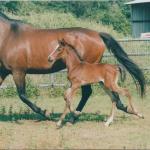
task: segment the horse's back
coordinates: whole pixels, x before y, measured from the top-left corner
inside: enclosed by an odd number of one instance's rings
[[[92,62],[99,61],[102,56],[105,47],[99,36],[99,34],[95,31],[88,29],[78,27],[72,28],[49,29],[35,29],[27,25],[17,26],[19,25],[15,24],[12,27],[12,31],[8,37],[6,41],[5,45],[3,48],[3,59],[4,63],[8,69],[15,68],[19,67],[25,69],[42,70],[42,69],[46,70],[50,68],[47,58],[51,51],[55,48],[58,43],[59,38],[60,39],[65,39],[69,44],[73,45],[79,54],[84,60],[88,62]]]

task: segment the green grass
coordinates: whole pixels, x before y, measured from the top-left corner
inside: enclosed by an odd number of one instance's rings
[[[138,110],[144,114],[145,118],[144,120],[139,119],[133,115],[129,115],[120,111],[116,111],[116,114],[114,122],[109,128],[104,127],[104,121],[110,112],[111,106],[111,102],[108,96],[103,92],[97,89],[97,86],[94,87],[95,91],[84,109],[82,114],[77,122],[74,126],[70,126],[66,123],[64,127],[60,130],[56,129],[55,123],[59,118],[63,110],[65,104],[62,96],[58,98],[59,93],[63,94],[62,88],[61,91],[55,89],[41,90],[41,93],[36,97],[32,97],[31,101],[39,106],[43,109],[47,109],[49,112],[53,112],[51,117],[52,121],[46,121],[40,116],[32,112],[18,97],[14,97],[10,96],[9,98],[1,96],[0,101],[0,149],[6,149],[10,148],[17,149],[35,149],[33,148],[44,149],[49,148],[56,149],[60,148],[67,149],[79,149],[83,148],[100,149],[121,149],[125,148],[129,149],[143,149],[150,148],[150,132],[148,132],[150,129],[150,121],[149,116],[150,112],[149,91],[149,87],[147,87],[147,96],[142,101],[138,96],[135,91],[136,91],[135,87],[129,78],[124,85],[129,88],[132,93],[134,102],[137,106]],[[66,14],[62,13],[52,12],[51,14],[45,13],[39,15],[33,13],[29,16],[13,16],[9,14],[11,17],[21,19],[38,27],[43,28],[52,28],[67,27],[78,26],[90,28],[99,31],[103,31],[108,32],[119,38],[119,37],[123,36],[117,33],[110,27],[105,27],[96,23],[92,21],[86,20],[81,20],[76,18],[70,14]],[[31,79],[34,85],[41,83],[45,83],[49,82],[49,75],[42,75],[36,77],[32,74]],[[80,99],[80,93],[75,98],[73,102],[73,106],[75,109]],[[12,81],[12,76],[6,79],[5,83],[14,85]],[[126,105],[127,104],[127,100],[122,99]],[[15,89],[11,89],[11,95]],[[69,119],[69,115],[65,121],[67,122]],[[7,95],[9,91],[6,91]],[[64,76],[63,80],[66,78]],[[149,75],[146,76],[149,78]],[[34,91],[30,91],[31,93]]]
[[[59,118],[63,110],[64,106],[64,102],[63,97],[51,98],[46,97],[48,96],[42,96],[37,98],[33,98],[32,101],[42,108],[53,112],[52,117],[52,121],[46,121],[40,116],[32,112],[26,105],[21,102],[19,98],[6,98],[0,99],[0,139],[0,149],[5,149],[9,148],[18,149],[34,149],[32,148],[40,149],[44,149],[49,148],[56,149],[60,148],[65,149],[77,149],[81,148],[100,149],[121,149],[125,148],[129,149],[141,149],[150,148],[150,144],[149,141],[150,135],[148,131],[150,130],[150,121],[149,117],[150,109],[149,95],[145,98],[142,101],[137,95],[133,94],[133,100],[138,110],[144,114],[145,119],[139,119],[133,115],[129,115],[120,111],[116,111],[115,119],[113,123],[110,127],[106,128],[103,124],[110,112],[111,104],[109,97],[105,95],[96,94],[90,98],[86,106],[83,111],[83,114],[80,116],[78,121],[72,126],[67,123],[69,116],[66,119],[63,128],[59,129],[56,128],[56,122]],[[76,96],[73,103],[74,108],[76,107],[79,100],[81,96]],[[128,103],[125,99],[123,103]]]

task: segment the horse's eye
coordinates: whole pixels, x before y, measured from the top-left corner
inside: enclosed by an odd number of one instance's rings
[[[57,50],[57,51],[61,51],[61,50],[60,46]]]
[[[57,51],[60,51],[60,48],[58,48]]]

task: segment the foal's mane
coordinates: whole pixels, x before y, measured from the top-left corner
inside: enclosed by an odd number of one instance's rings
[[[80,60],[80,61],[84,61],[83,60],[79,54],[74,46],[66,42],[64,43],[72,49],[70,50],[74,50],[73,51],[77,56]]]

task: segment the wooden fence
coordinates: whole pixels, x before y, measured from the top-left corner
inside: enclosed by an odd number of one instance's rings
[[[139,65],[139,67],[145,71],[150,71],[150,39],[124,39],[122,40],[118,40],[118,41],[124,49],[128,55],[135,63]],[[66,77],[67,75],[66,70],[64,70],[56,73],[45,75],[27,75],[30,77],[33,82],[33,83],[42,88],[52,86],[64,86],[68,84],[67,77]],[[117,61],[113,55],[106,50],[103,57],[102,62],[109,63],[117,63]],[[3,84],[0,88],[6,88],[9,86],[14,86],[13,82],[12,84],[12,79],[9,80],[9,81]]]

